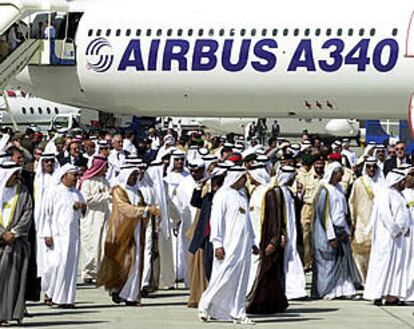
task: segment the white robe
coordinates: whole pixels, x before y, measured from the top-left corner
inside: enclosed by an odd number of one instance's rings
[[[301,259],[297,247],[297,238],[296,221],[295,204],[293,199],[291,193],[285,185],[281,187],[286,203],[286,214],[287,242],[284,251],[284,266],[286,290],[285,294],[288,300],[293,299],[301,298],[306,296],[306,279]]]
[[[253,191],[251,195],[249,207],[250,213],[250,217],[252,224],[253,231],[255,236],[255,245],[258,246],[260,245],[261,235],[261,218],[263,202],[265,195],[268,190],[268,186],[262,185],[258,185]],[[250,292],[255,280],[260,259],[260,255],[251,254],[251,266],[248,283],[247,294]]]
[[[404,299],[407,292],[407,286],[403,279],[404,260],[407,251],[405,247],[405,239],[403,236],[409,228],[410,224],[410,216],[404,196],[394,188],[386,188],[385,186],[375,199],[370,222],[370,227],[372,227],[372,242],[371,251],[366,283],[364,293],[364,298],[370,300],[378,299],[388,295]]]
[[[37,276],[42,278],[42,290],[45,291],[48,285],[47,279],[43,277],[45,272],[47,271],[48,263],[48,255],[50,254],[44,240],[45,237],[51,237],[50,227],[47,222],[46,212],[48,196],[56,185],[51,174],[44,174],[42,175],[36,175],[34,182],[34,221],[36,232],[36,250],[37,272]]]
[[[113,149],[110,154],[108,158],[108,170],[106,176],[107,179],[111,187],[116,186],[118,183],[117,179],[116,179],[121,169],[120,169],[125,159],[125,154],[123,150],[119,151],[117,151]]]
[[[163,178],[163,164],[150,166],[147,171],[148,175],[153,182],[155,203],[157,204],[161,211],[161,215],[159,219],[159,224],[156,229],[158,236],[158,245],[160,261],[160,270],[159,285],[160,289],[173,287],[175,280],[173,255],[172,246],[171,229],[169,219],[167,201],[166,185]]]
[[[334,225],[338,227],[343,227],[346,233],[350,236],[350,232],[349,227],[347,223],[346,216],[348,211],[346,199],[344,194],[339,186],[334,187],[330,184],[325,184],[325,187],[328,189],[330,198],[330,210],[328,215],[327,236],[328,240],[335,239],[336,235],[334,229]],[[356,292],[353,282],[347,279],[344,279],[339,282],[335,288],[324,297],[326,299],[331,299],[339,297],[347,296],[351,296],[357,293]]]
[[[174,172],[173,171],[168,173],[164,180],[166,184],[167,193],[168,211],[170,218],[170,223],[172,228],[177,229],[181,220],[181,210],[178,206],[179,202],[177,198],[178,194],[178,187],[180,184],[189,174],[186,170],[180,173]],[[178,236],[172,235],[172,247],[174,264],[176,280],[184,280],[186,277],[185,262],[183,264],[180,249],[180,231],[179,229]]]
[[[111,196],[109,192],[109,184],[105,178],[106,177],[94,177],[83,182],[81,189],[81,192],[87,204],[87,209],[85,215],[81,220],[81,247],[83,252],[82,271],[82,279],[95,279],[103,257],[105,236],[107,227],[107,222],[110,214],[109,207],[111,200]]]
[[[248,201],[244,191],[238,191],[231,188],[222,187],[215,195],[213,200],[210,224],[211,228],[210,241],[213,243],[214,249],[223,247],[225,251],[224,261],[214,258],[211,278],[208,288],[203,294],[199,303],[199,309],[207,311],[209,315],[218,320],[228,320],[241,318],[245,316],[246,312],[246,292],[249,279],[252,247],[254,246],[254,234],[250,218]]]
[[[410,216],[411,214],[410,232],[409,236],[404,238],[407,252],[406,254],[404,267],[405,269],[405,279],[407,283],[407,292],[405,300],[412,302],[414,301],[414,205],[410,204],[414,201],[414,189],[404,189],[403,193],[407,202],[409,204]]]
[[[192,176],[189,175],[183,179],[177,188],[177,191],[175,201],[177,208],[180,212],[180,216],[181,222],[177,239],[177,247],[176,252],[178,253],[176,256],[177,261],[178,277],[179,279],[183,278],[186,285],[188,285],[188,264],[190,240],[187,237],[187,232],[191,227],[196,214],[197,208],[191,206],[190,204],[193,192],[197,184]]]
[[[50,224],[54,244],[51,255],[51,264],[48,270],[50,273],[50,284],[46,292],[49,297],[57,304],[74,304],[76,296],[77,269],[79,258],[80,236],[80,225],[81,211],[72,209],[75,202],[84,202],[82,195],[76,188],[68,188],[61,183],[56,187],[48,201],[48,221]]]

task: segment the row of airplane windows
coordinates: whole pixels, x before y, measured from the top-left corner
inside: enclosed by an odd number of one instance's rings
[[[179,37],[186,35],[190,37],[197,34],[199,37],[206,36],[212,37],[216,35],[221,36],[228,36],[233,37],[237,34],[243,37],[249,35],[253,37],[259,35],[265,37],[270,35],[275,37],[280,34],[286,37],[291,33],[295,36],[301,36],[301,30],[297,28],[290,31],[288,28],[280,30],[276,29],[264,29],[260,30],[256,29],[241,29],[238,31],[234,29],[225,30],[220,28],[217,32],[215,29],[197,29],[199,30],[189,29],[185,31],[182,29],[178,29],[175,31],[171,29],[164,30],[160,29],[153,30],[149,29],[144,30],[138,29],[134,32],[136,37],[145,36],[149,37],[153,35],[159,37],[165,35],[169,37],[175,35]],[[333,29],[329,28],[323,31],[320,27],[313,30],[307,28],[302,31],[304,36],[308,38],[312,34],[318,37],[319,36],[325,35],[329,37],[336,34],[338,37],[347,35],[350,36],[358,35],[362,37],[366,35],[375,36],[376,32],[376,28],[366,29],[362,28],[358,29],[348,28],[350,29],[344,29],[340,28],[335,31]],[[95,35],[98,37],[104,36],[109,37],[112,35],[119,36],[123,35],[121,28],[114,30],[108,29],[105,31],[101,29],[95,29]],[[133,32],[131,29],[127,29],[123,32],[126,37],[132,36]],[[398,29],[394,28],[391,32],[392,36],[398,36]],[[88,34],[89,38],[94,35],[94,29],[89,29]]]
[[[32,107],[31,106],[28,110],[24,107],[23,106],[21,110],[23,115],[27,115],[29,109],[30,114],[34,115],[35,113],[35,109]],[[46,111],[44,113],[43,108],[39,107],[37,109],[38,114],[42,115],[43,113],[52,114],[52,109],[48,107],[44,110]],[[59,110],[56,106],[54,109],[54,113],[57,114],[59,114]]]

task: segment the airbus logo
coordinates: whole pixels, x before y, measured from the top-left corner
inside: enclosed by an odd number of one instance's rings
[[[86,50],[87,63],[86,68],[98,73],[103,73],[107,71],[111,68],[114,61],[113,49],[111,45],[107,39],[100,37],[90,42]]]

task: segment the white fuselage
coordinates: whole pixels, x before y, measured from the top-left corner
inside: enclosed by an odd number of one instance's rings
[[[43,129],[48,129],[50,126],[53,119],[60,114],[80,114],[80,109],[56,103],[35,97],[27,96],[25,97],[21,96],[11,97],[7,96],[8,111],[1,111],[1,116],[0,125],[5,126],[13,126],[14,122],[16,123],[18,127],[25,128],[29,126],[34,126]],[[0,108],[4,108],[6,105],[2,95],[0,98]]]
[[[406,118],[414,85],[414,46],[414,22],[410,22],[414,9],[414,3],[405,0],[387,1],[358,1],[294,0],[288,1],[213,0],[208,2],[189,0],[118,1],[100,0],[74,3],[74,11],[84,12],[76,36],[77,65],[72,67],[29,66],[17,79],[23,87],[40,96],[57,101],[110,112],[157,116],[163,115],[233,117],[373,118]]]

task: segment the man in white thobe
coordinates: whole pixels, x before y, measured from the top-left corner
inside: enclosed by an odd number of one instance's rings
[[[248,172],[248,176],[250,180],[250,182],[253,186],[249,205],[250,217],[255,237],[255,245],[258,246],[260,245],[261,235],[261,227],[263,200],[267,191],[270,189],[271,179],[264,166],[260,164],[254,164]],[[249,293],[252,287],[255,280],[260,259],[259,255],[251,254],[251,267],[248,284],[247,293]]]
[[[36,250],[37,274],[41,279],[41,284],[43,293],[47,290],[49,283],[49,278],[44,274],[48,273],[47,269],[48,263],[48,257],[50,253],[48,246],[51,242],[51,233],[48,228],[46,215],[47,203],[48,197],[53,190],[56,184],[55,183],[54,175],[58,171],[59,165],[54,154],[48,154],[44,153],[40,158],[39,164],[36,170],[34,181],[34,220],[36,232]]]
[[[170,165],[167,170],[167,174],[164,179],[166,186],[167,193],[168,211],[173,232],[172,239],[176,281],[180,281],[185,279],[186,273],[185,262],[184,265],[181,261],[179,249],[179,227],[181,219],[181,211],[178,205],[180,203],[177,199],[178,194],[177,190],[179,185],[186,177],[190,175],[189,171],[185,167],[186,153],[176,150],[171,153],[171,160]]]
[[[103,250],[107,223],[110,213],[111,190],[108,182],[105,177],[109,163],[105,157],[97,156],[93,156],[92,166],[88,169],[80,180],[81,184],[80,190],[87,205],[87,209],[85,215],[81,220],[80,226],[81,232],[81,247],[83,252],[82,277],[85,284],[92,284],[96,279],[99,267],[103,257]]]
[[[169,220],[166,189],[163,176],[164,170],[164,163],[161,161],[153,161],[150,165],[147,171],[149,178],[153,181],[155,203],[160,207],[159,226],[157,227],[158,239],[158,248],[160,260],[159,261],[160,265],[159,282],[159,288],[163,289],[173,288],[175,280],[173,255],[172,244],[171,224]]]
[[[403,192],[405,198],[407,202],[411,216],[410,231],[409,235],[405,235],[405,243],[407,252],[405,259],[405,279],[407,283],[407,292],[405,300],[406,301],[414,302],[414,169],[412,166],[407,172],[405,189]]]
[[[115,186],[117,185],[117,181],[116,177],[119,175],[120,169],[124,162],[126,155],[125,151],[123,149],[123,140],[121,135],[115,135],[112,139],[112,145],[113,149],[112,149],[108,158],[109,165],[106,177],[111,187]]]
[[[302,298],[306,296],[306,280],[304,270],[297,246],[298,239],[300,236],[301,232],[298,233],[297,227],[301,224],[297,222],[296,213],[296,208],[293,193],[290,189],[295,181],[296,171],[294,167],[288,166],[283,166],[278,173],[278,181],[282,191],[284,198],[286,212],[285,215],[286,221],[287,239],[284,251],[285,291],[286,296],[288,300]]]
[[[51,266],[47,269],[50,273],[50,283],[46,293],[51,298],[52,302],[62,308],[73,308],[75,303],[76,295],[76,290],[77,268],[79,259],[80,237],[80,220],[82,213],[86,208],[86,204],[81,194],[75,187],[77,183],[79,168],[70,164],[66,164],[59,169],[56,178],[59,183],[48,200],[47,218],[51,232],[52,242]]]
[[[191,206],[191,200],[194,190],[204,176],[205,168],[203,161],[199,159],[191,161],[188,166],[190,170],[191,175],[186,176],[177,187],[177,191],[175,199],[175,204],[180,213],[180,221],[178,230],[177,245],[177,268],[179,269],[178,278],[183,277],[185,285],[188,286],[188,262],[190,241],[187,236],[187,232],[191,227],[197,212],[197,208]]]
[[[406,299],[407,287],[406,283],[403,279],[404,260],[407,251],[405,247],[405,236],[409,236],[410,220],[410,215],[406,205],[406,201],[402,192],[405,186],[406,171],[399,169],[392,169],[387,175],[385,183],[383,188],[375,199],[372,212],[370,227],[372,227],[372,244],[368,271],[364,293],[364,299],[373,300],[375,305],[382,305],[382,299],[385,298],[385,305],[394,305],[399,303],[401,299]]]
[[[254,234],[250,219],[249,206],[245,190],[245,185],[247,180],[245,168],[233,167],[228,172],[223,185],[216,193],[213,200],[210,224],[211,228],[210,240],[213,244],[215,255],[210,283],[207,289],[203,294],[199,303],[199,317],[201,321],[207,321],[211,317],[218,320],[232,320],[237,323],[246,324],[254,324],[252,320],[246,316],[246,291],[249,278],[252,250],[257,253],[259,249],[255,248]]]

